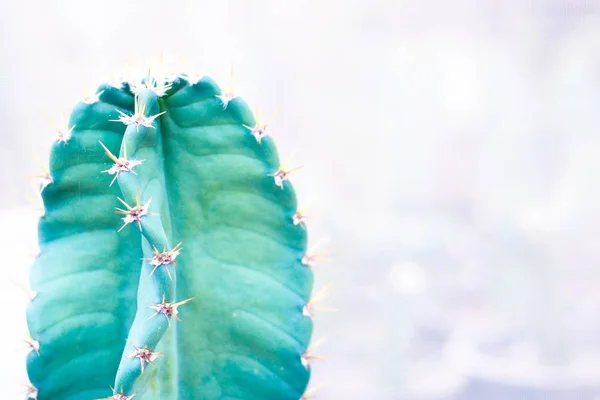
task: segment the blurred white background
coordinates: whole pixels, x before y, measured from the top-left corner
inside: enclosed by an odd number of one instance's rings
[[[26,353],[24,312],[28,299],[18,285],[27,286],[27,271],[35,251],[35,209],[26,199],[35,197],[34,182],[26,176],[40,173],[34,155],[45,163],[54,132],[42,115],[60,119],[87,90],[134,64],[146,65],[162,52],[227,85],[231,62],[235,68],[235,91],[267,116],[281,109],[271,126],[283,159],[294,153],[294,161],[306,167],[292,178],[302,203],[311,203],[310,241],[328,240],[335,260],[316,266],[317,289],[331,283],[331,295],[322,305],[340,309],[336,313],[317,313],[315,338],[328,338],[319,350],[328,360],[313,366],[313,382],[319,399],[435,400],[592,400],[600,398],[600,126],[600,2],[580,0],[410,0],[186,1],[24,1],[0,4],[0,189],[0,251],[5,260],[0,269],[0,290],[4,295],[0,384],[6,399],[21,398]]]

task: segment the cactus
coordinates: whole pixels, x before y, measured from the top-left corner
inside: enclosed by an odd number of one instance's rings
[[[45,211],[39,223],[39,253],[31,271],[31,286],[36,294],[26,311],[32,350],[28,355],[29,397],[41,400],[132,399],[258,399],[296,400],[304,397],[310,374],[312,323],[309,310],[313,280],[303,215],[298,211],[295,193],[288,179],[291,169],[279,164],[276,148],[263,123],[257,122],[244,101],[229,92],[223,93],[211,79],[180,75],[168,80],[149,76],[136,83],[122,82],[101,85],[96,94],[77,103],[65,128],[61,128],[51,150],[50,165],[41,188]]]

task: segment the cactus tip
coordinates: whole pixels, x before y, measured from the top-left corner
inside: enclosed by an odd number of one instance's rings
[[[314,360],[322,360],[326,359],[322,356],[314,355],[312,354],[315,349],[321,345],[324,341],[324,339],[321,339],[307,349],[305,353],[300,356],[302,365],[307,369],[310,367],[310,363]]]
[[[63,128],[58,127],[47,115],[43,115],[57,133],[55,140],[56,143],[62,143],[66,144],[71,137],[72,133],[76,126],[76,124],[69,128],[68,123],[64,122],[64,116],[62,119],[64,126]]]
[[[28,289],[23,285],[16,281],[12,279],[11,280],[12,282],[27,295],[28,298],[31,302],[36,297],[38,293],[29,289]]]
[[[308,250],[302,258],[302,264],[310,268],[312,268],[316,262],[320,262],[331,261],[331,259],[325,256],[331,253],[327,251],[318,252],[316,251],[320,244],[320,242],[318,242]]]
[[[233,65],[231,65],[230,74],[230,80],[229,89],[225,91],[218,95],[214,95],[220,100],[221,100],[223,110],[226,110],[227,106],[228,106],[229,102],[236,98],[237,96],[234,92],[234,78]]]
[[[170,325],[170,316],[172,316],[176,319],[181,322],[181,320],[178,315],[178,307],[185,304],[195,298],[191,298],[175,303],[170,303],[166,302],[166,297],[163,293],[163,298],[161,303],[149,306],[149,308],[153,309],[157,312],[150,317],[151,318],[159,314],[165,315],[166,320]]]
[[[151,258],[144,258],[144,260],[150,260],[150,264],[155,266],[154,268],[149,275],[153,275],[157,268],[164,265],[170,279],[173,280],[170,273],[169,266],[171,263],[174,267],[178,266],[175,260],[182,250],[181,246],[182,242],[181,242],[169,251],[165,251],[163,248],[163,252],[159,252],[154,246],[153,251],[154,256]]]
[[[219,95],[214,95],[220,100],[221,100],[223,110],[227,110],[226,109],[230,101],[232,101],[236,96],[234,93],[230,92],[226,92]]]
[[[268,174],[268,176],[270,176],[274,178],[275,184],[283,190],[284,187],[283,184],[284,181],[289,180],[289,175],[293,172],[298,170],[302,168],[302,166],[300,166],[292,168],[288,168],[284,165],[281,165],[276,172],[272,174]]]
[[[100,96],[104,93],[104,90],[101,91],[96,93],[88,93],[84,94],[82,101],[86,104],[90,105],[95,103],[99,101]]]
[[[148,211],[152,198],[151,198],[143,205],[141,205],[140,197],[140,193],[137,191],[136,200],[136,206],[134,207],[129,206],[125,201],[120,198],[117,199],[128,209],[123,209],[117,208],[117,213],[120,214],[125,215],[122,219],[124,222],[123,226],[119,229],[119,232],[127,225],[130,223],[137,222],[137,223],[141,232],[142,228],[141,221],[142,217],[148,215],[155,215]]]
[[[306,221],[309,217],[303,213],[303,210],[299,210],[293,215],[292,219],[293,223],[295,226],[300,225],[301,227],[306,229]]]
[[[256,114],[256,122],[254,127],[244,124],[243,126],[248,129],[255,138],[259,144],[263,144],[261,142],[263,138],[269,135],[268,131],[268,127],[271,121],[279,111],[279,110],[272,116],[270,120],[265,123],[261,123],[260,115],[257,109]]]
[[[34,175],[33,178],[36,178],[41,179],[40,186],[40,192],[41,192],[49,185],[55,182],[54,181],[54,180],[50,173],[49,169],[42,164],[36,156],[36,162],[37,162],[41,169],[43,173],[40,175]]]
[[[124,157],[120,158],[116,157],[100,140],[99,142],[104,149],[107,155],[114,163],[112,167],[106,170],[100,171],[103,173],[107,173],[114,176],[109,186],[112,186],[115,181],[118,177],[120,173],[125,172],[130,172],[136,174],[133,168],[143,163],[146,160],[128,160],[127,158],[126,141],[123,142],[124,150]]]
[[[166,111],[161,112],[157,114],[150,116],[145,116],[145,106],[139,104],[138,96],[136,94],[134,104],[134,114],[130,115],[127,114],[118,109],[115,110],[119,113],[118,119],[114,120],[108,120],[111,122],[120,122],[128,126],[134,124],[137,130],[139,130],[140,125],[148,128],[155,129],[153,123],[156,118],[166,113]]]
[[[139,83],[134,83],[131,88],[131,92],[132,91],[136,97],[144,90],[151,90],[156,96],[160,97],[165,96],[168,91],[172,88],[172,84],[166,79],[162,79],[158,80],[151,75],[151,68],[149,65],[147,77],[143,82]]]
[[[30,337],[26,339],[25,340],[25,341],[30,349],[30,351],[34,351],[39,357],[40,354],[39,350],[40,348],[39,340],[38,342]]]
[[[157,353],[153,352],[146,346],[139,348],[133,345],[134,350],[127,358],[133,359],[134,358],[139,358],[141,367],[141,371],[143,374],[146,363],[154,364],[154,362],[158,357],[162,356],[162,353]]]
[[[313,311],[337,311],[336,309],[332,308],[315,307],[315,304],[323,300],[329,296],[329,288],[331,287],[331,283],[327,285],[320,290],[313,294],[309,299],[309,300],[303,308],[303,316],[310,318],[312,318]]]
[[[26,399],[32,399],[36,400],[38,397],[39,391],[37,388],[30,384],[26,384],[25,387],[26,387],[25,396],[26,394]]]

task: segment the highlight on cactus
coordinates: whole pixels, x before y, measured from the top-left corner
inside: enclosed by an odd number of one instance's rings
[[[26,313],[29,330],[27,369],[31,385],[27,387],[26,398],[43,400],[132,399],[195,399],[294,400],[310,398],[313,389],[308,389],[312,360],[320,358],[312,352],[313,271],[312,265],[318,255],[307,250],[306,216],[299,210],[290,177],[296,169],[280,164],[277,150],[265,124],[253,116],[245,102],[230,88],[223,92],[212,79],[191,74],[149,74],[134,80],[113,80],[78,101],[67,123],[56,129],[56,139],[51,148],[49,168],[43,170],[41,189],[45,212],[38,223],[39,251],[31,271],[31,290],[35,292]]]

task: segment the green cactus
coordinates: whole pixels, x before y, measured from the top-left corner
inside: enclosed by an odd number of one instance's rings
[[[295,192],[287,179],[291,171],[280,165],[274,141],[266,134],[266,126],[255,120],[245,102],[229,92],[223,93],[211,79],[182,75],[169,80],[146,78],[137,84],[123,82],[101,85],[97,94],[79,102],[51,150],[50,168],[43,185],[44,214],[39,223],[39,253],[31,272],[31,288],[37,293],[26,313],[33,346],[26,363],[31,384],[29,397],[41,400],[137,399],[193,399],[296,400],[304,397],[310,374],[308,347],[313,327],[309,312],[313,278],[303,215],[297,209]]]

